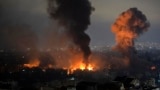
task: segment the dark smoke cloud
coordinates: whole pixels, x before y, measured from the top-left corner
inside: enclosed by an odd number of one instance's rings
[[[85,61],[83,62],[87,63],[88,62],[87,60],[89,56],[91,53],[91,51],[89,47],[90,38],[85,32],[85,31],[90,23],[90,16],[93,9],[91,6],[90,2],[87,0],[48,0],[48,11],[51,17],[52,18],[58,22],[60,26],[64,27],[66,29],[65,33],[69,36],[71,42],[73,42],[76,46],[77,48],[72,52],[78,51],[80,47],[80,50],[82,51]],[[72,46],[71,47],[72,49]]]
[[[146,32],[148,28],[150,25],[148,21],[147,20],[146,16],[140,11],[136,8],[131,8],[126,11],[121,13],[117,19],[112,26],[112,31],[115,35],[116,37],[116,41],[117,45],[115,46],[115,50],[117,50],[121,52],[126,55],[131,56],[132,52],[133,54],[135,50],[134,45],[134,40],[139,36],[145,32]]]

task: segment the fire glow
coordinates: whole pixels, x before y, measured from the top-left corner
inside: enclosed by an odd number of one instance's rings
[[[68,75],[69,74],[73,74],[75,71],[79,70],[78,71],[80,70],[81,71],[95,71],[97,68],[97,62],[96,64],[95,59],[91,58],[92,57],[91,55],[87,61],[89,62],[84,62],[85,57],[84,59],[83,54],[84,53],[79,52],[81,53],[77,53],[76,55],[72,55],[68,61],[68,64],[64,65],[60,65],[59,68],[63,68],[63,69],[67,70]]]
[[[79,70],[84,71],[85,70],[90,71],[94,71],[95,67],[96,66],[92,63],[93,64],[89,63],[87,66],[85,63],[84,64],[82,60],[77,60],[68,67],[63,68],[63,69],[68,70],[67,73],[68,74],[72,74],[75,72],[73,71]],[[28,63],[23,65],[24,67],[31,68],[39,67],[40,63],[41,62],[37,59],[35,59],[33,60]],[[49,68],[54,68],[54,66],[49,64],[48,67]],[[40,68],[44,68],[46,67],[42,67]]]
[[[24,64],[24,67],[33,68],[34,67],[38,67],[40,63],[41,62],[37,59],[31,61],[27,64]]]
[[[67,74],[72,74],[77,70],[86,71],[84,70],[90,71],[94,71],[95,69],[95,65],[90,63],[88,65],[82,62],[82,61],[78,61],[80,62],[77,62],[69,66],[71,67],[67,68],[63,68],[63,69],[67,69],[68,70]]]

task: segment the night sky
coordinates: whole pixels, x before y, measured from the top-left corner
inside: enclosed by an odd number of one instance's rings
[[[140,37],[137,41],[142,42],[156,42],[160,43],[159,37],[160,38],[159,32],[160,34],[160,12],[159,7],[160,1],[158,0],[90,0],[92,5],[95,9],[91,16],[91,24],[86,32],[91,37],[91,41],[90,46],[96,45],[103,46],[109,44],[114,46],[115,40],[114,34],[111,31],[111,26],[112,24],[121,13],[132,7],[136,7],[140,10],[145,14],[149,21],[151,25],[148,31],[142,35]],[[31,42],[37,41],[35,42],[38,43],[40,47],[43,46],[46,41],[44,33],[46,32],[46,31],[51,25],[52,19],[51,21],[47,12],[47,1],[45,0],[0,0],[0,27],[1,31],[0,32],[2,35],[0,41],[1,39],[1,44],[0,46],[5,46],[5,40],[7,36],[3,36],[4,31],[6,30],[2,28],[5,26],[9,26],[26,25],[24,26],[30,29],[29,32],[23,31],[24,32],[29,34],[25,34],[23,34],[27,36],[25,37],[30,37],[30,35],[35,39]],[[32,32],[35,34],[30,34]],[[7,35],[11,35],[9,34],[4,34]],[[26,42],[28,41],[26,38]],[[33,46],[32,43],[31,46]],[[20,32],[22,31],[17,31]],[[11,36],[10,39],[12,38]]]

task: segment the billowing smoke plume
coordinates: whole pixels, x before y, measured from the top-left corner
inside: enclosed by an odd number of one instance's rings
[[[86,64],[87,64],[89,55],[91,54],[91,51],[89,47],[90,38],[85,32],[85,31],[90,23],[90,16],[93,9],[91,6],[90,2],[87,0],[48,0],[48,11],[52,19],[56,20],[58,22],[59,26],[64,27],[65,31],[65,32],[70,39],[69,38],[68,42],[72,42],[74,45],[75,46],[70,45],[71,49],[70,51],[73,53],[74,53],[80,50],[83,54],[83,59]],[[75,47],[76,45],[76,49]]]
[[[120,15],[117,19],[112,26],[112,32],[115,34],[116,38],[116,42],[117,44],[114,49],[119,51],[123,53],[123,55],[127,56],[127,57],[131,58],[131,57],[135,52],[134,44],[134,40],[141,34],[143,34],[143,32],[146,32],[149,26],[150,26],[145,15],[140,11],[136,8],[131,8],[121,14]]]

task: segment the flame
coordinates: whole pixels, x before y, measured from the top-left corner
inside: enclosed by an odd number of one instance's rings
[[[84,70],[94,71],[93,70],[93,65],[89,64],[88,66],[83,63],[82,64],[81,62],[80,67],[79,69],[83,71]]]
[[[79,67],[79,69],[84,70],[85,70],[86,65],[83,63],[81,63]]]
[[[78,62],[75,64],[70,66],[70,68],[68,68],[68,74],[72,74],[74,71],[78,70],[85,71],[83,70],[93,71],[94,70],[94,66],[95,65],[91,64],[86,65],[86,64],[82,62]]]
[[[89,71],[93,71],[93,67],[90,63],[87,68]]]
[[[68,65],[64,66],[62,66],[63,69],[68,70],[68,74],[72,74],[76,71],[79,70],[84,71],[85,70],[90,71],[94,71],[96,68],[95,69],[96,63],[92,61],[94,60],[91,60],[91,58],[88,59],[88,62],[84,62],[84,60],[83,53],[79,52],[80,53],[75,54],[77,55],[73,54],[69,60]]]
[[[46,67],[40,66],[40,62],[41,63],[39,59],[35,59],[29,60],[31,61],[27,63],[22,66],[29,68],[39,67],[43,69],[44,72],[46,70],[44,69],[51,68],[61,68],[68,71],[67,74],[72,74],[77,70],[86,71],[84,70],[89,71],[93,71],[97,70],[97,65],[95,61],[94,63],[92,59],[91,61],[87,63],[83,62],[84,61],[82,55],[80,54],[73,56],[70,60],[68,65],[64,66],[55,66],[51,64],[48,64]]]
[[[24,64],[24,67],[33,68],[34,67],[38,67],[40,63],[41,62],[37,59],[33,59],[35,60],[31,60],[28,64]]]

